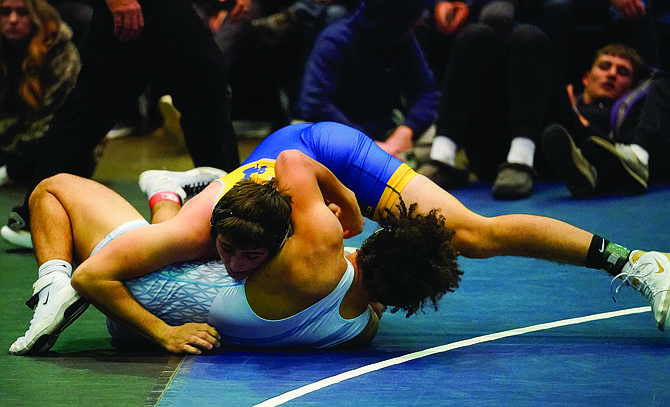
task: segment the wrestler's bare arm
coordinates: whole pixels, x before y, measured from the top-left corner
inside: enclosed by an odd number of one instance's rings
[[[295,285],[303,292],[314,290],[313,294],[329,293],[339,281],[346,267],[343,254],[342,226],[331,210],[326,205],[321,191],[319,178],[313,170],[312,160],[296,150],[283,151],[278,157],[276,163],[276,175],[281,187],[292,196],[292,220],[294,231],[293,237],[289,241],[286,248],[291,251],[284,256],[292,263],[290,278],[295,280]]]
[[[287,150],[279,155],[275,169],[276,176],[280,181],[287,176],[294,175],[297,169],[315,178],[319,189],[323,199],[336,206],[330,205],[331,210],[339,220],[344,230],[343,234],[345,238],[350,238],[362,232],[364,224],[364,219],[361,213],[355,194],[350,189],[343,185],[331,171],[320,163],[314,160],[298,150]],[[295,185],[296,180],[288,183]],[[285,160],[291,155],[291,160]]]
[[[73,275],[72,286],[83,296],[108,316],[137,330],[160,345],[173,352],[200,353],[199,348],[208,349],[218,345],[218,335],[214,329],[206,324],[187,324],[177,327],[170,326],[143,308],[130,294],[123,283],[124,280],[140,277],[174,262],[214,257],[214,247],[209,235],[209,225],[213,202],[218,193],[217,184],[211,186],[187,203],[179,214],[168,221],[134,230],[121,235],[80,265]]]

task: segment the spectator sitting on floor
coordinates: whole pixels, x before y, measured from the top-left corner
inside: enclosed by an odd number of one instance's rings
[[[477,21],[466,26],[455,41],[442,81],[442,99],[429,161],[417,170],[445,189],[452,189],[467,186],[470,170],[483,182],[493,182],[492,193],[495,199],[518,199],[527,197],[532,193],[536,174],[536,143],[544,127],[549,123],[562,117],[557,94],[564,93],[565,83],[551,43],[546,35],[535,24],[517,24],[519,11],[515,2],[504,0],[489,1],[480,11]],[[469,169],[456,166],[456,154],[459,149],[465,150],[469,163]]]
[[[666,181],[670,172],[670,166],[665,158],[670,150],[670,124],[667,113],[670,101],[670,80],[666,74],[656,71],[649,77],[638,83],[644,67],[641,59],[635,50],[623,45],[611,44],[599,50],[590,68],[582,77],[583,93],[575,98],[572,85],[567,87],[575,114],[573,120],[553,124],[546,128],[542,136],[542,147],[547,160],[559,175],[575,198],[585,198],[603,194],[633,194],[646,192],[649,180]]]
[[[0,144],[0,186],[15,182],[30,182],[37,165],[38,151],[55,110],[74,86],[80,67],[79,55],[72,41],[72,31],[60,18],[56,10],[44,0],[1,0],[0,5]]]
[[[423,0],[408,1],[400,0],[366,0],[350,15],[333,23],[323,30],[317,39],[306,64],[297,101],[293,109],[293,120],[309,122],[332,121],[348,125],[360,130],[378,142],[383,149],[396,157],[412,148],[413,144],[435,121],[439,102],[439,91],[423,53],[411,30],[423,12],[432,2]]]

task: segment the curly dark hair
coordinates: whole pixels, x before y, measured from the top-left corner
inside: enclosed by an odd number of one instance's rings
[[[291,232],[290,218],[292,211],[290,195],[278,189],[278,184],[276,179],[261,183],[248,179],[243,179],[234,185],[216,204],[212,213],[210,234],[214,240],[219,235],[225,235],[233,245],[240,247],[263,247],[268,248],[271,254],[275,255]]]
[[[370,236],[363,244],[358,253],[358,265],[363,274],[363,280],[374,300],[390,307],[392,313],[402,310],[406,312],[406,318],[423,309],[429,301],[437,311],[439,301],[445,293],[454,291],[459,285],[463,272],[459,268],[457,261],[458,254],[450,244],[454,232],[445,226],[445,219],[438,209],[433,209],[427,214],[416,213],[417,203],[412,203],[408,209],[401,198],[398,204],[399,214],[395,215],[388,209],[380,215],[379,224],[381,228]]]

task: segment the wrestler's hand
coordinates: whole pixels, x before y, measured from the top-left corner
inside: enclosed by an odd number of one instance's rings
[[[114,34],[122,41],[129,41],[137,38],[140,34],[144,26],[144,21],[141,7],[137,0],[106,0],[107,5],[113,17],[114,23]]]
[[[201,354],[203,350],[211,350],[220,346],[220,336],[215,328],[205,323],[188,323],[180,326],[169,326],[159,340],[159,344],[172,353],[180,353]]]
[[[385,309],[384,305],[378,302],[371,302],[369,305],[373,312],[377,315],[378,319],[381,319],[385,310]]]
[[[343,212],[339,206],[334,203],[330,202],[326,204],[328,207],[338,219],[343,229],[343,238],[346,239],[353,237],[359,234],[363,231],[364,221],[365,221],[360,211],[360,210],[353,214],[347,214]]]

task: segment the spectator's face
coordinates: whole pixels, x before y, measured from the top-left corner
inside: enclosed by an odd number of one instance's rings
[[[33,24],[28,8],[23,0],[3,0],[0,9],[0,27],[3,37],[11,42],[18,42],[27,38],[31,35]]]
[[[609,55],[602,55],[596,61],[588,72],[584,76],[582,80],[584,87],[584,101],[589,104],[597,101],[604,100],[611,101],[615,100],[630,90],[633,86],[633,67],[630,61],[620,57]]]

